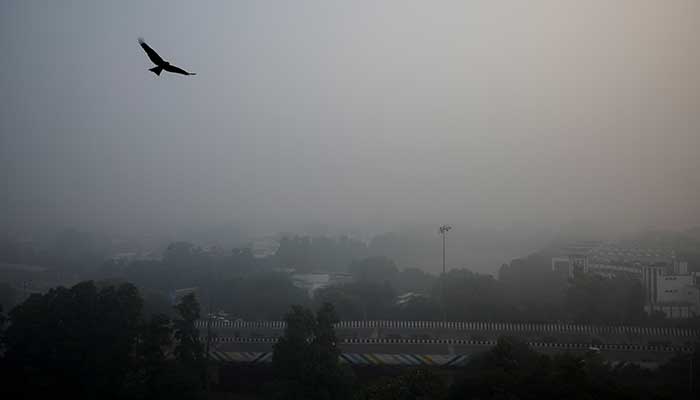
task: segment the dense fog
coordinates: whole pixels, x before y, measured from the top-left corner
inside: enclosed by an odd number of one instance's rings
[[[314,234],[353,234],[360,237],[406,229],[434,233],[440,223],[454,224],[454,235],[485,231],[509,232],[521,238],[537,231],[546,241],[564,226],[578,220],[609,234],[646,227],[686,228],[700,223],[699,157],[700,81],[699,3],[692,1],[630,1],[538,1],[516,4],[452,1],[259,2],[80,2],[8,2],[0,6],[0,179],[0,225],[26,235],[72,227],[92,232],[181,237],[230,225],[252,237],[287,231]],[[139,35],[169,60],[198,76],[154,75],[146,70],[152,66],[136,41]]]

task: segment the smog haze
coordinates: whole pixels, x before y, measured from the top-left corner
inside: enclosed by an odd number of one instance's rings
[[[576,220],[617,231],[646,227],[685,228],[700,224],[700,40],[700,3],[693,1],[541,1],[519,2],[453,1],[401,1],[340,1],[102,2],[4,2],[0,7],[0,173],[2,185],[0,224],[20,233],[71,226],[86,230],[143,233],[171,232],[230,221],[260,234],[320,225],[332,232],[386,232],[407,224],[435,227],[446,222],[471,229],[553,229]],[[193,77],[151,74],[151,64],[136,41],[141,36],[170,62],[199,74]]]

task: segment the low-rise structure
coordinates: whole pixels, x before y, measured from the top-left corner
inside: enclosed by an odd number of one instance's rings
[[[320,272],[316,273],[296,273],[291,275],[293,284],[298,287],[307,291],[309,297],[313,297],[316,290],[336,285],[340,285],[353,282],[353,278],[351,274],[347,273],[333,273]]]
[[[173,305],[179,304],[186,295],[193,294],[198,301],[200,301],[200,291],[199,287],[193,287],[189,288],[185,288],[179,289],[174,290],[171,294],[171,301]]]
[[[265,237],[252,241],[251,246],[251,250],[255,258],[263,258],[272,256],[276,253],[280,246],[279,241],[273,237]]]
[[[570,279],[580,274],[593,274],[609,278],[624,276],[640,280],[644,288],[645,296],[645,309],[648,313],[662,312],[669,318],[687,318],[700,315],[700,288],[697,273],[689,272],[687,262],[677,260],[674,250],[621,247],[607,243],[588,242],[564,247],[560,255],[552,258],[552,270]]]

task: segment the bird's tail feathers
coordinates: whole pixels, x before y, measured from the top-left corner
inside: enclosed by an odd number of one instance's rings
[[[148,70],[154,73],[159,76],[163,69],[163,67],[159,66],[157,66]]]

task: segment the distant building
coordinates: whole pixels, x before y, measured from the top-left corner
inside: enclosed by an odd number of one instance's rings
[[[572,260],[568,257],[553,257],[552,260],[552,270],[561,276],[568,279],[572,279],[574,277],[573,272],[573,264]]]
[[[173,305],[179,304],[186,295],[190,294],[194,294],[197,301],[200,301],[200,291],[199,287],[192,287],[190,288],[186,288],[178,289],[174,290],[171,294],[171,301]]]
[[[423,300],[428,299],[428,296],[424,294],[412,292],[407,292],[397,296],[395,303],[398,306],[403,306],[417,300]]]
[[[309,297],[313,298],[315,291],[319,289],[336,285],[340,285],[353,282],[353,278],[351,274],[347,273],[298,273],[291,275],[292,282],[295,286],[304,290],[308,293]]]
[[[677,260],[673,250],[622,247],[611,244],[588,242],[563,247],[560,255],[552,258],[552,270],[570,279],[580,274],[594,274],[608,278],[623,276],[640,280],[644,288],[645,296],[645,310],[649,313],[657,311],[663,312],[668,318],[687,318],[700,315],[700,288],[698,284],[698,273],[689,273],[687,262]]]
[[[109,261],[122,264],[125,264],[137,261],[157,261],[161,260],[161,257],[153,252],[122,252],[113,254],[107,258]]]
[[[280,246],[279,241],[274,238],[269,237],[258,239],[253,241],[251,245],[251,250],[255,258],[263,258],[271,256],[276,253]]]

